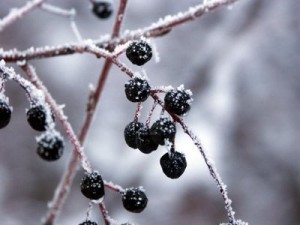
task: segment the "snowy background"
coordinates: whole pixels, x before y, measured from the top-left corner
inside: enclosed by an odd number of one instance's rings
[[[194,92],[194,104],[186,119],[187,123],[201,139],[205,148],[214,160],[228,188],[237,216],[253,225],[300,225],[300,115],[300,35],[300,0],[243,0],[231,7],[224,7],[193,22],[177,28],[164,37],[152,40],[160,54],[160,62],[151,61],[142,68],[147,72],[151,85],[171,85],[175,87],[183,83]],[[121,222],[129,221],[141,225],[216,225],[226,220],[222,199],[199,153],[187,136],[181,131],[177,133],[176,144],[179,151],[186,153],[188,166],[184,175],[178,180],[170,180],[163,174],[159,165],[159,159],[166,149],[161,148],[149,156],[126,147],[122,130],[133,117],[136,105],[127,101],[123,89],[128,78],[113,66],[94,121],[84,148],[95,169],[101,171],[103,177],[125,187],[142,186],[146,189],[149,200],[148,206],[142,214],[135,214],[125,211],[118,194],[107,191],[105,201],[112,217]],[[38,225],[47,210],[47,202],[50,201],[71,154],[69,143],[61,160],[51,163],[41,160],[36,153],[35,132],[27,125],[25,111],[29,105],[24,93],[20,87],[10,81],[5,90],[14,109],[10,125],[0,131],[0,225]],[[77,133],[80,129],[84,116],[89,84],[96,84],[103,60],[86,54],[31,61],[42,79],[58,102],[66,105],[65,112]],[[67,19],[58,17],[37,9],[0,33],[0,47],[7,50],[11,48],[26,49],[31,46],[57,45],[75,40]],[[145,1],[130,0],[123,30],[145,27],[165,15],[178,13],[200,2],[195,0],[182,1],[160,0]],[[48,2],[67,8],[75,8],[77,12],[76,22],[84,38],[96,38],[111,31],[114,19],[100,21],[91,14],[89,1],[52,0]],[[78,224],[84,220],[88,202],[80,193],[79,186],[83,171],[79,170],[71,192],[57,224]],[[10,8],[22,6],[25,1],[17,0],[0,0],[0,18],[5,17]],[[96,206],[91,217],[104,225]],[[121,60],[137,72],[141,70],[122,56]],[[151,104],[150,99],[141,111],[143,120]],[[116,7],[119,1],[113,0]]]

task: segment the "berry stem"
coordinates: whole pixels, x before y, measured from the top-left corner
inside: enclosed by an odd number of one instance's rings
[[[42,4],[46,0],[31,0],[33,1],[28,1],[24,6],[15,10],[11,10],[10,13],[1,20],[0,21],[0,32],[1,32],[6,28],[17,20],[22,18],[22,17],[30,12],[35,8]]]
[[[103,200],[100,204],[99,202],[99,208],[104,220],[105,224],[106,225],[111,225],[112,219],[109,215],[109,213],[105,205]]]
[[[134,122],[138,122],[139,118],[140,118],[142,106],[140,101],[139,103],[138,101],[136,111],[134,117]]]
[[[154,101],[149,113],[146,120],[146,123],[145,123],[147,127],[149,127],[151,120],[151,118],[155,109],[157,105],[157,101]]]

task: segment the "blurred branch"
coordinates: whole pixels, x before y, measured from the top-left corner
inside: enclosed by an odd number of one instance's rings
[[[35,8],[42,4],[45,0],[34,0],[32,1],[28,1],[23,7],[16,9],[12,9],[8,15],[1,20],[0,21],[0,32],[1,32],[7,27],[13,23],[17,20],[21,18],[25,15],[30,12]]]

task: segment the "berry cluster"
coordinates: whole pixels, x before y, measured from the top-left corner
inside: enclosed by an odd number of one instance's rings
[[[124,130],[124,138],[127,145],[134,149],[138,149],[143,153],[148,154],[158,149],[159,145],[167,145],[169,152],[163,155],[160,160],[160,164],[163,172],[167,177],[174,179],[179,178],[184,172],[187,165],[185,157],[182,153],[175,151],[174,146],[176,131],[176,123],[167,116],[162,116],[154,122],[150,128],[149,122],[143,123],[139,122],[137,117],[134,121],[127,124]],[[175,89],[158,90],[165,93],[163,105],[164,109],[169,113],[171,117],[182,116],[187,114],[191,107],[192,97],[191,91],[184,89],[183,85],[182,85]],[[154,94],[156,89],[152,89],[147,80],[139,76],[135,76],[128,81],[125,85],[125,95],[130,102],[139,103],[146,101],[151,94],[152,90]],[[142,65],[148,62],[152,56],[152,50],[146,41],[133,41],[126,50],[126,56],[133,64]]]

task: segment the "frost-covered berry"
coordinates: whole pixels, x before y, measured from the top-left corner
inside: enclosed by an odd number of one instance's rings
[[[153,124],[150,131],[152,140],[156,143],[162,145],[166,144],[165,143],[165,140],[168,140],[169,142],[173,142],[175,137],[176,131],[176,126],[174,122],[173,122],[169,119],[165,117],[162,117],[154,123]]]
[[[97,223],[89,220],[86,221],[79,224],[80,225],[99,225]]]
[[[164,99],[165,108],[170,112],[175,114],[181,116],[187,113],[190,109],[192,100],[191,93],[189,90],[185,90],[182,88],[177,88],[179,89],[174,89],[167,92]]]
[[[105,193],[104,188],[104,183],[102,178],[98,171],[94,171],[90,173],[85,173],[81,183],[81,191],[84,196],[88,198],[93,200],[97,200],[103,197]]]
[[[37,138],[37,142],[38,146],[37,151],[38,155],[43,159],[49,161],[53,161],[58,159],[62,156],[64,148],[64,144],[62,136],[58,133],[56,132],[48,132],[44,133],[38,137]]]
[[[6,101],[2,100],[0,100],[0,129],[4,128],[5,127],[9,124],[11,116],[11,109]]]
[[[41,105],[39,105],[37,106],[31,107],[27,112],[27,120],[30,126],[35,130],[40,131],[44,131],[46,130],[48,125],[47,122],[46,116],[46,112],[45,108]],[[52,114],[52,119],[54,119],[53,115]]]
[[[140,41],[135,41],[130,44],[126,51],[126,55],[129,60],[134,64],[139,66],[143,65],[147,62],[152,58],[152,50],[148,43],[142,40],[138,40]]]
[[[158,148],[158,144],[154,142],[152,138],[151,139],[150,129],[146,126],[144,126],[137,131],[137,135],[136,144],[138,149],[143,153],[148,154],[157,149]]]
[[[150,94],[151,87],[150,86],[147,80],[136,77],[135,77],[131,79],[125,84],[125,93],[128,100],[132,102],[142,102],[146,100]]]
[[[139,188],[128,188],[130,189],[126,189],[125,192],[122,197],[122,200],[124,208],[131,212],[135,213],[139,213],[143,211],[146,207],[147,205],[148,199],[143,189]]]
[[[105,19],[110,17],[113,11],[113,7],[111,2],[110,1],[98,0],[94,0],[92,4],[92,11],[97,17],[101,19]]]
[[[163,171],[166,176],[170,178],[175,179],[179,178],[184,172],[186,168],[187,164],[184,154],[177,152],[170,152],[172,153],[167,153],[162,156],[160,160],[160,164]]]
[[[129,147],[136,149],[137,147],[136,141],[137,137],[137,132],[141,127],[142,129],[143,125],[142,123],[133,121],[134,122],[130,122],[125,128],[124,131],[124,137],[126,142]]]

